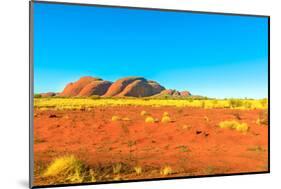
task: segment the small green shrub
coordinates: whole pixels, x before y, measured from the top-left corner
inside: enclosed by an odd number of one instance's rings
[[[34,98],[41,98],[43,96],[40,94],[34,94]]]

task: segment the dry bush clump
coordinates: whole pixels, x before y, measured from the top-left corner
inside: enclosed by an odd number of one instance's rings
[[[123,120],[121,121],[131,121],[131,119],[127,117],[125,117],[121,119]]]
[[[114,116],[116,115],[112,116],[111,120],[114,121],[120,121],[122,119],[118,116]]]
[[[155,119],[151,116],[147,116],[149,117],[146,117],[145,122],[148,123],[155,123]]]
[[[172,168],[169,166],[164,166],[164,167],[160,169],[160,173],[162,176],[166,176],[172,174]]]
[[[115,163],[117,164],[112,165],[114,175],[115,174],[119,174],[121,172],[122,168],[122,164],[120,163]]]
[[[265,111],[260,112],[259,116],[256,122],[257,124],[262,125],[260,124],[264,125],[268,125],[268,111],[267,110]]]
[[[244,106],[243,105],[243,100],[239,99],[229,99],[229,104],[230,108],[235,108]]]
[[[163,116],[161,122],[164,123],[168,123],[172,121],[170,117],[171,116]]]
[[[163,114],[163,118],[165,116],[170,116],[168,112],[164,112]]]
[[[249,129],[248,125],[245,123],[240,123],[234,120],[229,120],[231,121],[223,121],[219,123],[219,127],[222,128],[232,129],[236,130],[240,132],[244,132],[244,133],[248,131]]]
[[[83,175],[86,171],[85,165],[79,160],[72,155],[68,155],[70,156],[64,156],[54,159],[54,160],[47,168],[43,175],[45,177],[52,177],[59,182],[82,182],[84,181],[84,177]]]
[[[138,165],[139,166],[135,166],[134,169],[137,175],[140,175],[142,172],[142,167]]]
[[[142,116],[146,116],[151,115],[149,113],[145,111],[141,111],[140,115]]]

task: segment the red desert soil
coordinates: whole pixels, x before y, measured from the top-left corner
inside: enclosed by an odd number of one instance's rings
[[[46,184],[39,174],[55,157],[67,154],[73,154],[90,166],[105,165],[121,162],[129,166],[142,165],[143,173],[138,176],[132,172],[121,176],[125,179],[162,178],[158,170],[165,165],[172,167],[173,173],[171,177],[237,173],[268,171],[268,126],[255,124],[261,110],[240,110],[162,107],[139,107],[129,106],[127,107],[99,107],[89,110],[66,110],[62,111],[48,110],[35,110],[34,127],[35,185]],[[218,123],[226,120],[235,120],[246,123],[251,128],[246,134],[233,130],[219,128]],[[144,109],[155,118],[161,119],[163,112],[169,112],[173,121],[169,123],[145,123],[145,116],[139,115]],[[113,115],[130,118],[130,121],[110,121]]]

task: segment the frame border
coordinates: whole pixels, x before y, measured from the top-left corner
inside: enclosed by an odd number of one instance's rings
[[[96,4],[80,3],[59,2],[53,1],[31,0],[29,2],[29,188],[51,188],[56,187],[79,186],[84,186],[105,184],[126,183],[136,182],[153,181],[173,180],[177,179],[204,178],[219,177],[230,176],[249,175],[266,174],[270,173],[270,109],[270,16],[268,15],[243,14],[237,13],[213,12],[203,11],[181,10],[173,9],[158,8],[138,7],[129,6]],[[34,48],[33,44],[34,40],[34,7],[34,3],[45,4],[52,4],[67,5],[95,7],[108,8],[115,8],[137,10],[159,11],[164,12],[178,12],[187,13],[204,14],[208,14],[230,16],[257,17],[267,18],[268,32],[268,44],[267,44],[268,62],[268,124],[268,170],[259,172],[246,172],[226,174],[203,175],[191,176],[182,176],[163,178],[139,179],[133,180],[114,181],[98,182],[82,183],[66,184],[44,185],[33,185],[34,175],[34,162],[33,139],[33,113],[34,109],[33,105],[34,97],[34,72],[33,68],[34,64]]]
[[[29,188],[33,188],[34,170],[34,150],[33,146],[34,144],[33,137],[34,139],[33,133],[33,129],[34,123],[33,125],[34,115],[34,105],[33,100],[34,102],[34,89],[33,91],[34,83],[34,72],[33,68],[34,64],[34,56],[33,52],[34,52],[33,44],[34,32],[33,34],[34,28],[34,16],[33,7],[34,3],[33,1],[29,1]]]

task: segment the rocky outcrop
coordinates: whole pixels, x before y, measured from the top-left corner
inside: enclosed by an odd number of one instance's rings
[[[110,86],[111,86],[112,83],[108,81],[94,81],[88,84],[79,92],[78,96],[86,97],[89,96],[96,95],[101,96],[105,94]]]
[[[150,81],[152,80],[148,81],[149,85],[152,87],[152,92],[154,95],[159,93],[164,90],[166,89],[158,83],[154,81]]]
[[[165,89],[165,88],[156,82],[154,81],[149,81],[142,77],[127,77],[118,80],[112,84],[104,96],[108,97],[112,97],[116,96],[121,97],[125,96],[140,97],[145,97],[152,96],[160,92]]]
[[[101,78],[97,78],[88,76],[82,77],[77,81],[67,84],[63,91],[58,96],[71,97],[88,97],[94,95],[108,97],[142,97],[159,96],[159,97],[163,96],[182,97],[186,97],[192,95],[188,91],[184,91],[180,92],[176,90],[166,89],[158,83],[156,81],[148,80],[143,77],[128,77],[119,79],[113,83],[109,81],[102,80]]]
[[[125,96],[139,97],[143,97],[152,96],[153,95],[152,91],[152,87],[147,81],[141,80],[135,80],[135,81],[126,86],[122,92],[117,95],[118,96],[120,97]]]
[[[73,83],[69,83],[59,95],[60,96],[84,96],[99,95],[103,95],[107,90],[110,87],[111,83],[107,81],[103,81],[103,80],[99,78],[89,77],[91,76],[87,76],[81,78],[77,81]]]
[[[125,77],[127,78],[123,78],[116,81],[110,86],[108,90],[104,96],[109,97],[115,96],[122,92],[128,85],[137,80],[145,80],[144,78],[140,77]]]
[[[168,89],[166,90],[161,91],[161,93],[157,96],[165,96],[180,97],[186,97],[191,96],[191,93],[188,91],[181,91],[181,92],[176,90]]]
[[[186,97],[191,96],[191,93],[188,91],[181,91],[180,94],[182,97]]]

